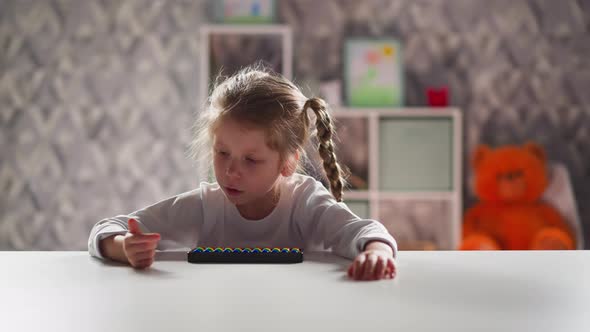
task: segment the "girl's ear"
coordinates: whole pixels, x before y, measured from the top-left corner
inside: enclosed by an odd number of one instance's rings
[[[281,171],[281,175],[285,177],[289,177],[290,176],[296,171],[297,167],[300,157],[299,151],[298,151],[288,157],[283,164]]]

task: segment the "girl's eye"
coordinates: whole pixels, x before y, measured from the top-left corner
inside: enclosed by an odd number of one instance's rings
[[[218,154],[221,156],[228,156],[229,154],[228,152],[220,150],[218,150],[217,153]]]
[[[251,158],[246,158],[246,160],[248,163],[255,164],[259,161],[256,160]]]

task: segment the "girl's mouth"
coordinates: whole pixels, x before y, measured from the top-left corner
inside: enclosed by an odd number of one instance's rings
[[[243,191],[229,187],[225,187],[227,193],[231,196],[236,196],[242,193]]]

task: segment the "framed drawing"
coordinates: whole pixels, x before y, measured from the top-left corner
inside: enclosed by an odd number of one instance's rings
[[[398,107],[403,105],[404,92],[403,83],[402,49],[398,41],[391,39],[350,39],[345,42],[344,61],[345,72],[344,76],[345,94],[348,105],[355,107]]]
[[[216,20],[220,23],[253,24],[267,24],[275,22],[276,10],[276,2],[273,0],[215,0],[213,2]]]

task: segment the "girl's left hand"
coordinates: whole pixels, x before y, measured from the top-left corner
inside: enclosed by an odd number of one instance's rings
[[[396,267],[394,258],[392,256],[391,252],[378,249],[369,249],[359,254],[350,266],[348,270],[348,276],[355,280],[369,280],[392,279],[396,276]]]

